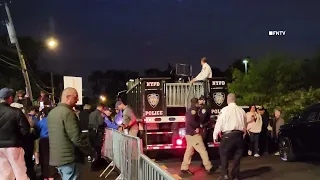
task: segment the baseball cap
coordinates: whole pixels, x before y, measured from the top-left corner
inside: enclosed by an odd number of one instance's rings
[[[117,109],[119,105],[123,104],[123,102],[121,101],[117,101],[115,105],[116,110]]]
[[[105,106],[104,111],[108,111],[112,112],[112,109],[108,107],[106,107]]]
[[[14,90],[7,88],[2,88],[0,91],[0,99],[6,99],[10,97],[10,96],[14,96]]]
[[[264,110],[266,109],[262,106],[260,106],[259,105],[258,110]]]
[[[191,104],[194,105],[198,103],[198,98],[192,98],[191,100]]]

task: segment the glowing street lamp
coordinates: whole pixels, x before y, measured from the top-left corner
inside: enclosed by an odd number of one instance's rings
[[[51,38],[47,40],[47,44],[48,48],[53,49],[55,49],[58,45],[58,43],[56,39],[52,38]]]
[[[248,61],[249,63],[248,59],[244,59],[243,62],[243,63],[245,66],[245,72],[247,75],[248,65]]]
[[[106,100],[106,96],[101,95],[100,98],[101,101],[105,102]]]

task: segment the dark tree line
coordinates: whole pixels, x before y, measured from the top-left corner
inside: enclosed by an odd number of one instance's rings
[[[50,72],[43,71],[39,70],[37,64],[40,59],[40,55],[43,51],[45,47],[43,43],[36,41],[30,37],[26,36],[27,37],[20,37],[18,38],[20,46],[22,50],[26,63],[34,97],[37,98],[39,95],[41,90],[44,90],[51,94],[51,77]],[[2,36],[0,39],[0,87],[9,87],[16,90],[25,90],[25,85],[23,76],[21,72],[21,67],[20,63],[15,46],[11,44],[7,36]],[[63,80],[61,75],[54,74],[53,77],[54,85],[56,92],[56,96],[60,94],[63,87]]]

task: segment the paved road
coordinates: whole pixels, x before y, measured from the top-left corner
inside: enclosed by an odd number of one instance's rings
[[[241,164],[241,176],[243,179],[254,180],[313,180],[320,179],[320,167],[318,163],[314,164],[310,163],[302,162],[289,163],[283,162],[278,157],[274,156],[263,156],[259,158],[249,157],[244,158]],[[178,174],[182,179],[189,180],[196,180],[217,179],[220,173],[220,169],[216,173],[212,175],[208,175],[200,166],[201,162],[199,161],[192,162],[190,169],[195,171],[195,175],[191,177],[180,175],[179,171],[180,167],[180,162],[163,161],[158,163],[165,166],[166,166],[168,171],[172,174]],[[219,161],[214,161],[214,163],[217,167],[219,165]]]
[[[250,157],[245,157],[241,164],[241,175],[244,179],[251,180],[315,180],[319,179],[320,175],[320,161],[314,162],[315,163],[307,162],[298,162],[290,163],[282,162],[278,157],[269,155],[271,156],[262,156],[258,158]],[[179,170],[180,168],[181,159],[172,159],[159,161],[158,164],[166,168],[169,173],[179,175],[181,179],[188,180],[204,180],[208,179],[213,180],[219,178],[219,169],[216,174],[211,175],[207,175],[205,171],[200,167],[201,162],[196,158],[192,163],[190,169],[195,171],[195,175],[191,177],[188,177],[181,175]],[[105,179],[103,178],[99,178],[99,174],[103,171],[93,172],[89,171],[88,165],[83,167],[83,179],[88,180],[92,180]],[[106,180],[113,180],[117,177],[117,173],[113,172]],[[213,163],[218,166],[219,162],[217,159]]]

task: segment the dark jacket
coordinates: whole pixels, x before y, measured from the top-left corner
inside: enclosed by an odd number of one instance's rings
[[[51,110],[48,116],[48,127],[50,150],[50,160],[49,164],[53,166],[60,166],[71,163],[76,162],[80,162],[80,163],[84,161],[84,155],[89,156],[87,155],[92,155],[92,150],[89,144],[88,138],[81,133],[79,126],[78,118],[73,111],[69,106],[65,104],[59,103],[58,106]]]
[[[90,111],[85,109],[86,110],[81,111],[79,114],[80,127],[81,131],[84,130],[88,130],[89,122],[89,117]]]
[[[263,124],[262,127],[262,131],[267,131],[267,128],[270,123],[270,119],[269,114],[265,109],[265,112],[262,116],[262,120]]]
[[[185,116],[186,118],[185,126],[186,128],[186,134],[189,135],[193,135],[191,136],[195,135],[195,130],[198,128],[200,128],[200,122],[198,114],[198,108],[194,106],[191,106],[187,111]]]
[[[51,104],[52,106],[51,101],[47,95],[43,96],[45,97],[40,97],[39,100],[39,106],[41,101],[42,102],[43,102],[45,106],[51,106]]]
[[[26,109],[31,106],[32,106],[32,102],[31,102],[30,98],[24,98],[20,100],[19,98],[16,102],[23,105],[24,108]]]
[[[20,109],[14,108],[5,103],[0,103],[0,148],[13,147],[22,147],[22,142],[26,135],[27,136],[30,130],[30,125],[26,117]]]
[[[24,149],[26,156],[27,154],[32,157],[32,155],[34,151],[35,143],[34,141],[40,137],[40,130],[39,128],[35,126],[35,127],[30,128],[30,130],[28,134],[23,138],[22,146]]]
[[[101,114],[103,113],[100,110],[96,109],[96,110],[91,113],[90,112],[89,119],[89,129],[99,129],[97,128],[104,125],[104,119]]]
[[[201,123],[203,128],[207,128],[210,122],[210,114],[211,116],[210,109],[207,107],[209,106],[203,105],[204,106],[200,107],[198,112],[200,123]]]

